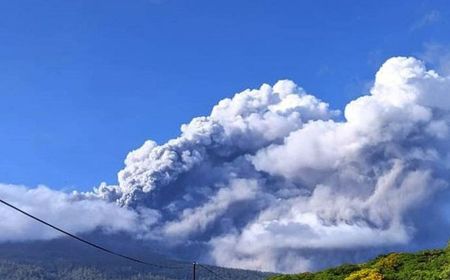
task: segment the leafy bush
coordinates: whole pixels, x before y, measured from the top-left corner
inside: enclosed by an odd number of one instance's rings
[[[344,279],[347,280],[383,280],[384,278],[382,274],[376,269],[370,268],[365,268],[354,272]]]
[[[348,264],[314,273],[304,273],[293,275],[279,275],[270,279],[276,280],[354,280],[450,280],[450,243],[444,250],[429,250],[418,252],[413,254],[403,253],[393,253],[380,256],[373,260],[363,264],[357,265],[348,265]]]

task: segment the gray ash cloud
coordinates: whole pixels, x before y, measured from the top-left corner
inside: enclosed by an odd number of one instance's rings
[[[92,192],[71,195],[74,201],[116,204],[133,217],[129,231],[146,240],[164,240],[173,247],[196,243],[202,244],[203,253],[218,265],[277,271],[310,270],[331,263],[383,249],[397,247],[412,248],[417,241],[424,245],[442,241],[449,229],[447,197],[449,159],[450,79],[426,68],[423,62],[413,58],[395,57],[386,61],[377,73],[371,91],[346,105],[343,115],[290,81],[284,79],[272,86],[264,84],[259,89],[246,90],[218,103],[209,116],[195,118],[188,124],[182,126],[180,136],[161,145],[149,140],[128,155],[123,169],[119,172],[117,185],[102,184]]]

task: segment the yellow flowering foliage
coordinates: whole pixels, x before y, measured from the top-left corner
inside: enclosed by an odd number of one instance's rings
[[[366,268],[354,272],[349,275],[349,276],[344,279],[346,280],[383,280],[384,278],[382,274],[376,269],[370,268]]]
[[[393,269],[397,267],[399,263],[398,261],[399,259],[399,254],[397,253],[392,253],[378,260],[375,266],[381,269]]]
[[[278,275],[269,279],[278,280],[450,280],[450,243],[444,250],[436,249],[420,251],[415,253],[393,253],[381,256],[371,261],[357,265],[353,264],[347,264],[317,272],[292,275]]]

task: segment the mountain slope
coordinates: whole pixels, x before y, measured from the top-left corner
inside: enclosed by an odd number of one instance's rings
[[[113,237],[97,236],[96,243],[121,253],[163,266],[178,267],[176,269],[147,266],[131,262],[99,251],[71,239],[63,238],[47,241],[4,243],[0,244],[0,279],[11,280],[121,280],[161,280],[192,279],[192,263],[172,259],[166,256],[158,249],[131,239],[127,239],[122,236]],[[254,271],[224,268],[212,266],[207,267],[225,279],[260,280],[265,279],[271,274]],[[197,279],[218,279],[215,276],[200,266],[197,266]],[[89,240],[93,241],[95,237],[90,235]]]
[[[415,253],[393,253],[380,256],[373,260],[366,263],[355,265],[348,264],[325,270],[320,272],[312,273],[304,273],[293,275],[281,275],[270,278],[272,280],[366,280],[445,280],[450,279],[450,245],[446,248],[441,250],[428,250]]]

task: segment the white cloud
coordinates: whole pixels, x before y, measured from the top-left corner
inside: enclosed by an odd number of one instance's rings
[[[347,104],[342,118],[324,102],[307,93],[291,81],[283,80],[272,86],[264,84],[259,89],[247,90],[219,102],[208,116],[195,118],[188,124],[182,126],[180,136],[160,145],[150,140],[127,156],[124,169],[118,173],[118,186],[103,184],[91,193],[68,195],[46,190],[52,194],[38,206],[53,200],[70,214],[75,208],[84,207],[86,214],[96,211],[94,222],[83,220],[84,214],[73,226],[73,230],[86,231],[98,226],[117,230],[128,229],[150,239],[163,240],[175,246],[188,245],[188,250],[194,250],[191,244],[196,244],[219,265],[268,270],[293,271],[312,269],[341,262],[351,256],[357,258],[374,249],[440,242],[450,228],[449,221],[438,214],[449,207],[443,202],[449,194],[447,187],[449,166],[450,78],[426,69],[424,63],[414,58],[397,57],[387,60],[376,74],[374,83],[369,93]],[[125,208],[120,209],[98,199],[117,202]],[[117,221],[101,217],[109,212],[115,213]],[[19,197],[28,195],[29,190],[19,190]],[[60,221],[66,226],[70,226],[68,221]]]
[[[257,182],[254,180],[236,179],[230,182],[230,188],[223,188],[218,191],[216,195],[211,198],[208,202],[198,207],[184,209],[179,220],[171,221],[165,224],[164,229],[164,234],[172,237],[178,239],[193,232],[204,232],[207,226],[225,213],[235,203],[253,199],[255,198],[257,190]]]
[[[0,184],[0,197],[6,201],[34,215],[62,228],[63,229],[76,234],[92,231],[98,229],[108,232],[116,232],[120,231],[136,233],[138,229],[139,221],[139,215],[134,211],[119,207],[114,203],[96,199],[94,200],[77,200],[69,194],[62,192],[50,189],[44,186],[40,186],[35,188],[28,188],[23,186]],[[50,239],[61,236],[61,234],[50,228],[4,205],[0,205],[0,241],[11,241],[41,239]]]
[[[448,45],[444,45],[436,43],[425,43],[424,46],[424,51],[419,56],[426,62],[432,65],[437,70],[441,73],[446,75],[450,75],[450,53]]]

